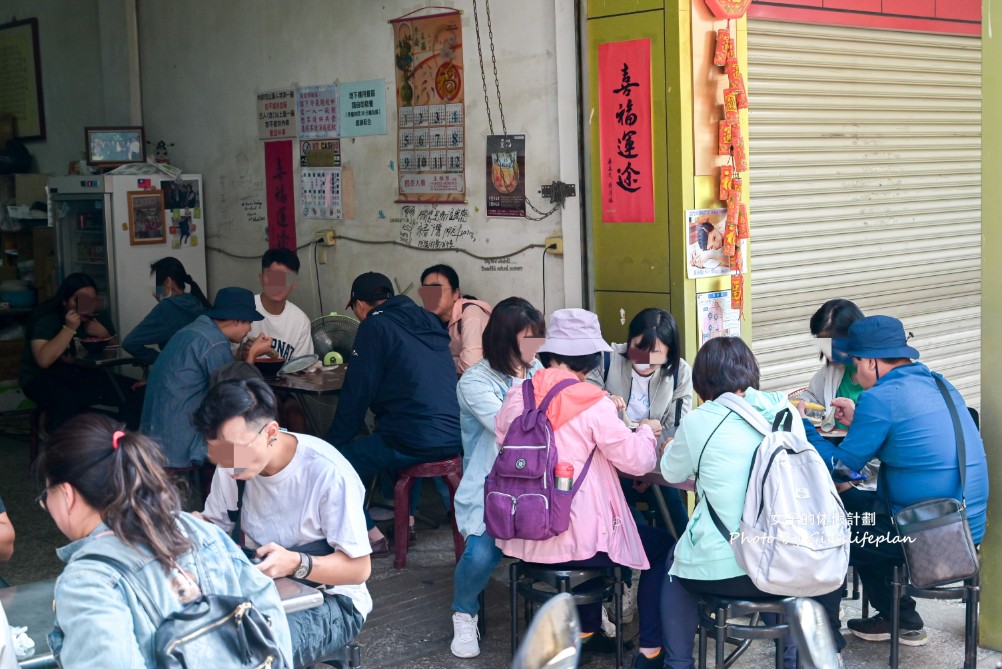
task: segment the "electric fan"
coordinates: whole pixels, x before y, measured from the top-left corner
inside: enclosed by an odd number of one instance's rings
[[[343,361],[347,361],[351,354],[358,329],[359,323],[354,317],[333,312],[328,315],[315,319],[311,324],[311,331],[315,352],[321,360],[326,361],[329,353],[337,353]]]

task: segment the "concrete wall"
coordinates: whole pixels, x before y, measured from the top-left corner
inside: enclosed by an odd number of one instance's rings
[[[6,22],[15,16],[18,20],[38,18],[44,108],[46,121],[46,140],[26,142],[27,149],[34,155],[36,171],[54,174],[65,174],[68,162],[80,159],[85,147],[84,127],[90,125],[104,125],[126,121],[106,114],[105,83],[102,76],[101,26],[97,0],[0,0],[0,21]]]
[[[138,1],[138,15],[144,121],[149,139],[172,141],[171,162],[204,176],[210,290],[232,284],[255,287],[259,263],[233,256],[257,256],[265,249],[264,230],[256,205],[264,202],[264,143],[257,139],[255,92],[289,86],[382,79],[387,83],[388,135],[343,140],[343,160],[354,169],[355,218],[339,223],[297,220],[298,244],[316,239],[316,230],[334,227],[339,235],[374,241],[399,240],[403,205],[395,204],[397,144],[392,33],[387,21],[419,7],[413,3],[396,0],[376,4],[365,0],[307,1],[287,4],[256,0],[227,3]],[[549,209],[536,193],[540,185],[558,179],[577,184],[577,173],[561,174],[560,149],[577,154],[577,132],[560,146],[555,52],[557,9],[562,3],[517,0],[493,6],[493,32],[508,132],[527,134],[526,191],[539,209]],[[503,272],[479,259],[449,251],[428,252],[391,245],[372,245],[344,240],[327,254],[327,264],[318,266],[324,311],[344,307],[352,277],[366,270],[383,271],[414,297],[422,268],[442,261],[457,268],[465,291],[492,302],[517,293],[542,308],[542,249],[513,256]],[[487,219],[484,208],[487,123],[470,2],[449,2],[464,12],[462,19],[465,68],[468,205],[440,209],[468,209],[470,237],[460,245],[479,256],[503,255],[562,231],[560,213],[538,223],[521,219]],[[311,315],[319,314],[311,248],[301,250],[301,286],[292,298]],[[563,259],[546,257],[546,308],[550,310],[564,303]],[[501,132],[490,60],[486,64],[496,134]],[[485,56],[489,58],[484,10],[480,5]],[[573,16],[571,12],[569,44],[573,50]]]
[[[1002,562],[996,558],[1002,553],[1002,534],[994,525],[1002,521],[1002,469],[998,465],[1002,452],[1002,378],[993,366],[986,364],[982,369],[991,371],[982,375],[981,395],[982,431],[989,464],[989,474],[992,493],[989,499],[988,525],[982,547],[981,644],[1002,650]],[[982,181],[985,193],[991,193],[1002,178],[1002,74],[994,65],[1002,61],[1002,41],[995,42],[992,28],[994,19],[998,18],[1002,28],[1002,5],[984,0],[982,24]],[[997,223],[1002,217],[1002,200],[989,194],[982,198],[982,274],[985,282],[991,282],[996,270],[996,260],[1002,257],[1002,231]],[[1002,294],[997,290],[982,290],[982,358],[986,361],[996,358],[1002,344]]]

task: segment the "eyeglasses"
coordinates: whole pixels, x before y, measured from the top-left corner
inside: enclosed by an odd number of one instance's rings
[[[207,439],[207,445],[215,449],[226,444],[232,444],[234,448],[247,448],[261,435],[264,430],[271,423],[269,422],[263,425],[255,434],[253,438],[245,443],[229,442],[228,440],[218,439]]]
[[[43,510],[48,511],[47,504],[47,498],[49,490],[57,484],[52,485],[54,486],[47,486],[35,499],[36,502]]]

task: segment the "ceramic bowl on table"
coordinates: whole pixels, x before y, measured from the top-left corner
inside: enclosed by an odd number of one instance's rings
[[[264,377],[273,377],[277,375],[279,371],[286,362],[286,360],[281,358],[264,357],[260,357],[255,360],[255,365]]]
[[[111,338],[88,337],[79,339],[79,341],[86,351],[96,354],[102,353],[108,345]]]

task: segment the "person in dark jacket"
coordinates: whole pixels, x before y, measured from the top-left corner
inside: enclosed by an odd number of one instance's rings
[[[408,466],[455,457],[462,450],[454,363],[449,349],[450,337],[437,317],[404,296],[395,296],[391,281],[382,274],[369,272],[355,278],[347,306],[361,320],[334,419],[324,439],[338,448],[365,483],[379,473],[391,473]],[[387,541],[366,511],[366,521],[374,557],[389,554]],[[373,434],[355,439],[370,408],[375,416],[377,429]]]
[[[123,341],[123,348],[143,366],[151,366],[173,335],[212,307],[198,285],[186,271],[182,263],[174,257],[165,257],[151,264],[151,274],[155,274],[155,291],[154,296],[158,303]],[[186,285],[190,288],[190,292],[185,292]],[[157,346],[159,350],[155,350],[150,346]]]

